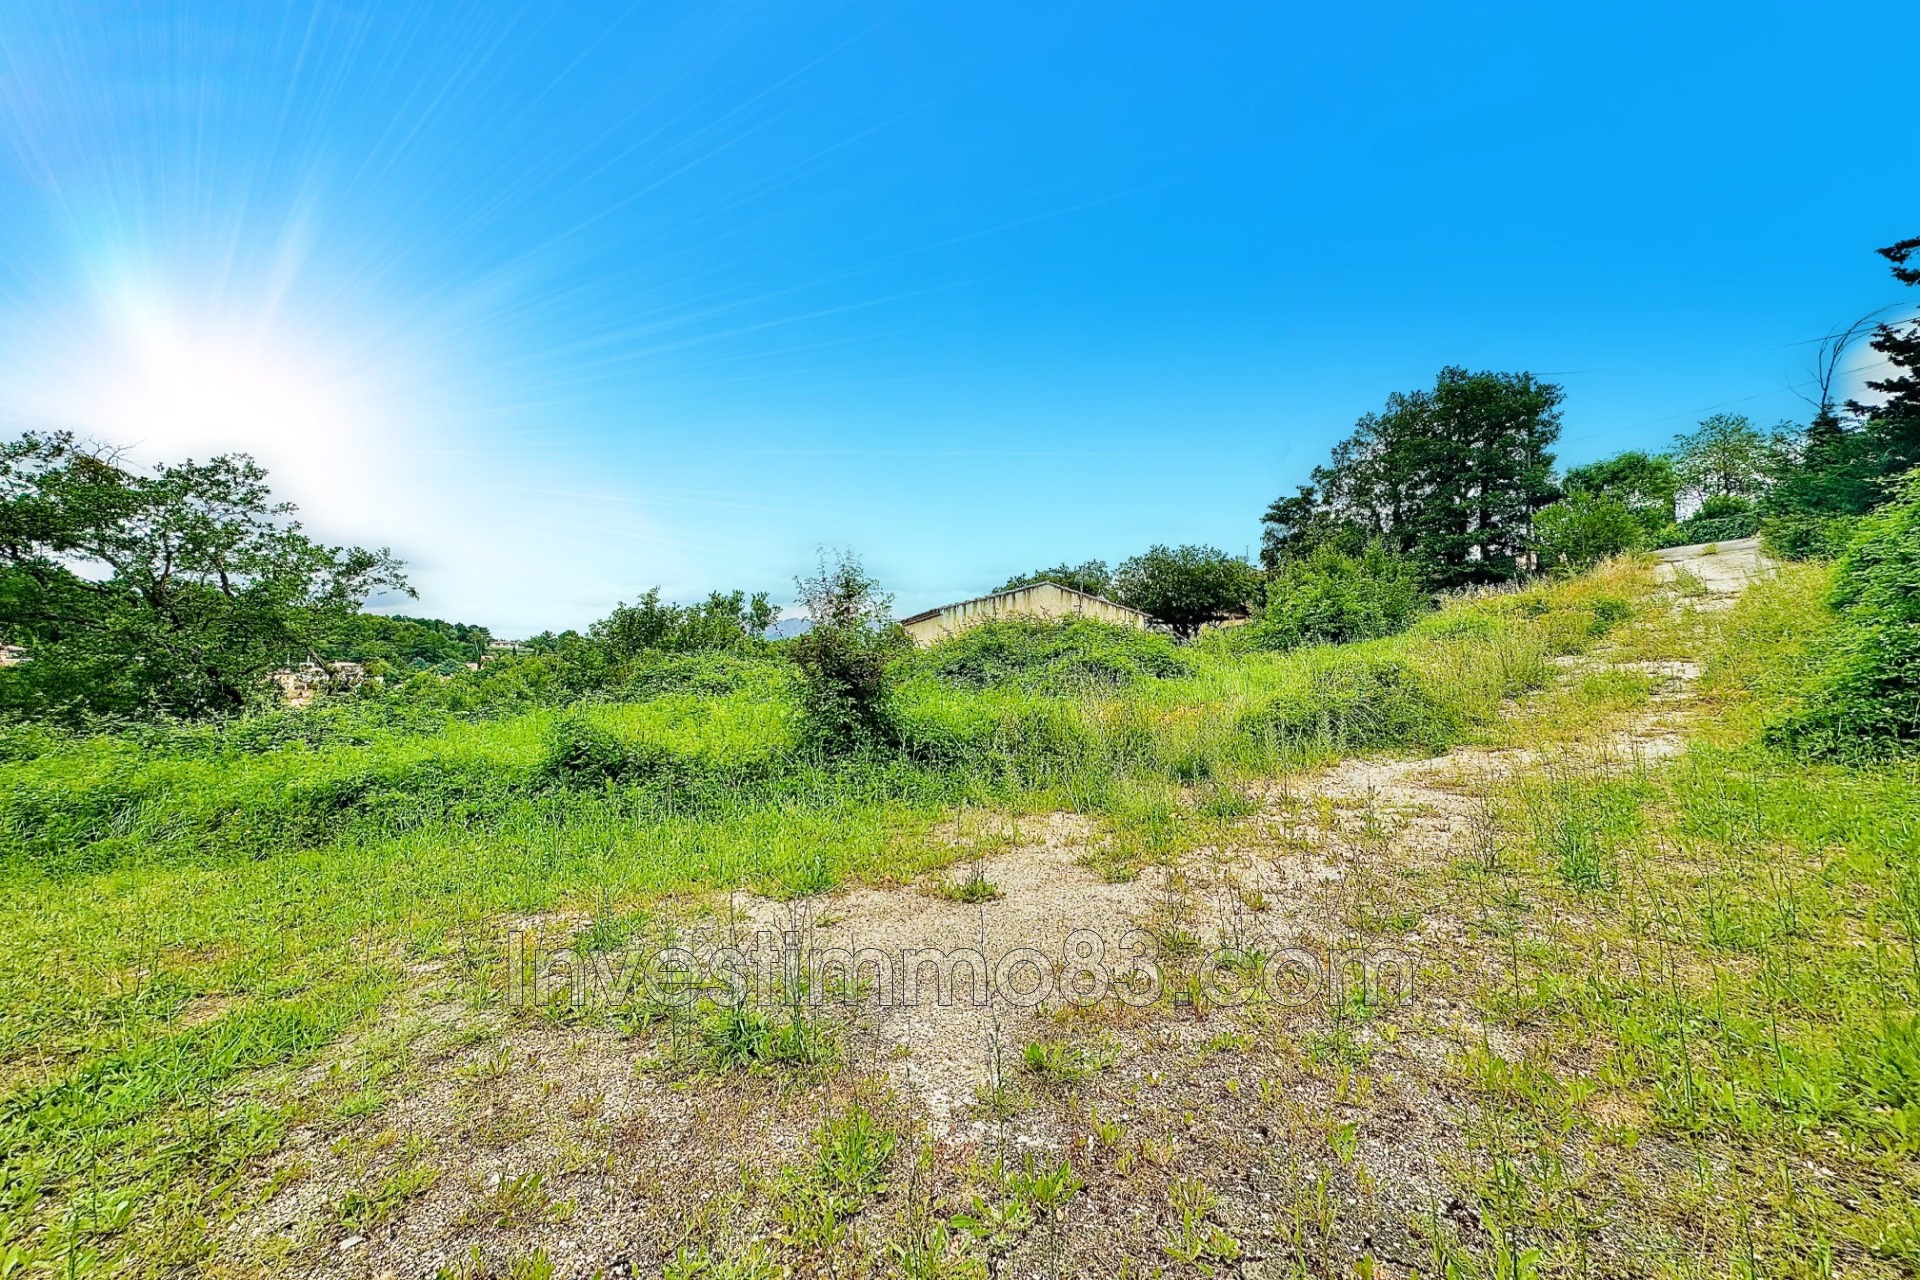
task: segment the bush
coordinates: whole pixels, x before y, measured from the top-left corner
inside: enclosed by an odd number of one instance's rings
[[[1765,548],[1771,556],[1786,560],[1834,560],[1841,556],[1858,527],[1858,517],[1843,515],[1788,514],[1767,519],[1760,526]]]
[[[1684,521],[1668,526],[1654,535],[1649,545],[1655,549],[1729,541],[1755,536],[1760,530],[1761,517],[1757,511],[1749,510],[1737,514],[1709,517],[1697,514]]]
[[[823,557],[815,576],[796,581],[811,622],[810,631],[790,642],[788,651],[801,676],[801,699],[808,738],[826,754],[840,754],[898,744],[893,705],[897,677],[891,664],[905,637],[887,620],[891,602],[852,554],[843,553],[830,563]]]
[[[1640,519],[1618,498],[1574,491],[1567,498],[1543,508],[1534,516],[1534,540],[1542,568],[1575,570],[1587,567],[1607,557],[1638,549],[1646,535]]]
[[[590,786],[647,781],[671,769],[672,753],[657,744],[625,741],[576,710],[555,718],[538,771],[542,777],[564,786]]]
[[[1839,563],[1829,602],[1839,621],[1825,646],[1805,708],[1775,731],[1775,738],[1836,755],[1876,754],[1920,739],[1920,474],[1912,473],[1898,485],[1897,498],[1863,519]]]
[[[1255,631],[1256,643],[1265,648],[1286,649],[1309,643],[1344,643],[1396,634],[1408,627],[1429,604],[1414,566],[1375,543],[1370,543],[1359,557],[1346,555],[1327,545],[1305,557],[1283,562],[1267,586],[1267,613]]]
[[[985,623],[931,647],[919,661],[922,669],[949,684],[975,689],[1007,685],[1050,694],[1117,690],[1145,680],[1179,678],[1191,674],[1191,667],[1166,636],[1143,630],[1080,618],[1049,621],[1010,620]]]
[[[1723,494],[1705,496],[1699,508],[1690,519],[1700,521],[1726,520],[1748,515],[1757,511],[1753,501],[1739,495]]]

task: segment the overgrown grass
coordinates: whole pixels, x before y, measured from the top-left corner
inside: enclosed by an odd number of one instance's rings
[[[672,895],[745,886],[780,896],[809,895],[855,880],[903,880],[963,855],[926,834],[961,804],[1018,814],[1064,808],[1095,816],[1113,836],[1119,872],[1129,847],[1149,856],[1177,846],[1184,823],[1207,824],[1235,783],[1363,750],[1434,751],[1490,730],[1509,701],[1547,683],[1554,657],[1592,645],[1646,592],[1645,570],[1617,564],[1586,578],[1451,603],[1401,636],[1354,646],[1247,655],[1218,640],[1164,653],[1142,640],[1119,646],[1152,671],[1072,684],[1028,679],[1029,667],[972,663],[963,682],[928,657],[899,695],[903,751],[834,762],[805,749],[791,678],[775,664],[732,663],[725,688],[487,717],[322,709],[221,728],[74,737],[13,732],[0,767],[0,1093],[0,1254],[37,1267],[95,1257],[110,1269],[179,1269],[206,1255],[226,1205],[226,1180],[279,1142],[290,1117],[241,1084],[306,1060],[375,1012],[409,965],[436,964],[490,998],[505,918],[565,910],[613,921]],[[778,1060],[771,1031],[714,1025],[707,1044],[713,1059]]]
[[[1477,1190],[1498,1228],[1492,1252],[1544,1274],[1577,1273],[1593,1256],[1594,1216],[1615,1221],[1642,1275],[1911,1274],[1920,1260],[1920,977],[1920,765],[1910,759],[1847,767],[1810,761],[1768,745],[1765,727],[1793,714],[1817,670],[1828,573],[1815,566],[1787,566],[1709,624],[1698,733],[1682,757],[1663,766],[1577,753],[1554,757],[1503,792],[1504,862],[1461,868],[1460,884],[1484,948],[1473,997],[1487,1021],[1524,1037],[1522,1053],[1471,1045],[1458,1063],[1485,1108],[1475,1130]]]

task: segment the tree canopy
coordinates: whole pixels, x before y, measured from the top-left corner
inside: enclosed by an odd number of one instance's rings
[[[1191,545],[1176,547],[1156,545],[1122,563],[1114,577],[1113,586],[1116,600],[1143,612],[1181,636],[1190,638],[1204,625],[1249,611],[1259,600],[1262,582],[1258,568],[1214,547]]]
[[[1430,588],[1509,579],[1523,572],[1532,514],[1557,496],[1551,449],[1559,434],[1562,388],[1524,373],[1473,372],[1450,366],[1441,371],[1432,389],[1391,395],[1383,412],[1363,416],[1352,435],[1335,447],[1330,462],[1313,473],[1313,484],[1268,509],[1262,555],[1272,564],[1331,539],[1380,538],[1390,551],[1416,559]]]
[[[318,656],[325,661],[381,662],[399,671],[433,668],[482,661],[493,637],[486,627],[427,618],[354,612],[338,620],[316,644]]]
[[[134,471],[112,450],[84,447],[71,434],[28,434],[0,446],[0,638],[25,648],[29,660],[7,670],[0,682],[0,706],[17,714],[62,715],[165,713],[190,716],[236,710],[261,694],[266,672],[311,657],[329,633],[376,591],[410,592],[400,564],[385,550],[330,547],[309,538],[291,518],[292,505],[273,502],[264,470],[243,453]]]
[[[748,642],[762,638],[777,616],[767,593],[712,592],[704,602],[684,606],[662,601],[660,587],[653,587],[632,604],[620,603],[607,617],[593,624],[588,635],[613,663],[628,661],[648,653],[679,653],[740,648]]]
[[[1650,530],[1662,528],[1676,519],[1675,505],[1680,483],[1671,459],[1665,455],[1631,450],[1581,466],[1568,468],[1563,487],[1570,493],[1617,500],[1644,527]]]
[[[1869,346],[1888,364],[1890,371],[1865,383],[1875,398],[1871,403],[1851,402],[1848,409],[1865,421],[1880,475],[1891,478],[1920,466],[1920,318],[1882,324],[1877,327]],[[1920,237],[1912,237],[1877,251],[1889,261],[1894,279],[1907,286],[1920,285]]]
[[[1771,457],[1768,439],[1743,415],[1720,413],[1701,420],[1694,431],[1676,437],[1673,452],[1673,468],[1683,488],[1701,502],[1714,497],[1756,500],[1765,493],[1770,472]]]

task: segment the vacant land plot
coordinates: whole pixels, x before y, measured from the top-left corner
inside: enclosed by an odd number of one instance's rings
[[[636,702],[396,725],[327,709],[213,732],[9,741],[0,774],[6,856],[0,1273],[359,1276],[1712,1275],[1909,1274],[1920,1262],[1920,790],[1913,765],[1807,766],[1760,745],[1824,625],[1819,568],[1765,569],[1743,546],[1668,565],[1613,564],[1585,578],[1456,602],[1396,640],[1267,656],[1207,644],[1163,653],[928,655],[903,694],[906,752],[835,765],[796,751],[792,692],[772,665]],[[615,767],[577,745],[626,743]]]

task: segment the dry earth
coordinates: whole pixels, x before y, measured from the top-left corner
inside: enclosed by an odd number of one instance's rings
[[[1099,831],[1084,818],[965,816],[934,834],[961,852],[942,882],[854,890],[791,904],[735,895],[684,912],[641,945],[751,948],[812,970],[858,951],[888,956],[893,976],[807,1013],[841,1044],[832,1070],[725,1072],[688,1066],[691,1030],[670,1019],[644,1027],[575,1005],[514,1006],[501,973],[424,971],[380,1023],[291,1085],[304,1110],[293,1140],[255,1177],[250,1206],[227,1229],[236,1271],[356,1277],[502,1274],[540,1249],[560,1276],[655,1274],[684,1245],[737,1254],[780,1231],[768,1207],[780,1168],[806,1158],[809,1132],[857,1099],[912,1140],[873,1227],[838,1246],[852,1260],[930,1205],[950,1214],[979,1188],[989,1163],[1071,1159],[1087,1185],[1052,1230],[1032,1229],[994,1260],[999,1275],[1117,1274],[1168,1267],[1177,1179],[1200,1179],[1212,1198],[1202,1217],[1240,1247],[1219,1274],[1279,1275],[1281,1260],[1314,1258],[1338,1275],[1365,1254],[1388,1276],[1425,1266],[1437,1233],[1469,1238],[1484,1229],[1453,1191],[1476,1159],[1473,1115],[1448,1060],[1465,1046],[1510,1055],[1510,1035],[1476,1022],[1463,996],[1473,967],[1490,963],[1469,920],[1442,905],[1429,884],[1497,839],[1488,784],[1515,771],[1553,766],[1537,749],[1462,749],[1432,760],[1360,759],[1260,787],[1255,812],[1194,835],[1185,852],[1128,880],[1103,875]],[[1661,685],[1645,708],[1565,750],[1624,769],[1678,750],[1696,664],[1634,663]],[[1706,608],[1728,601],[1765,567],[1752,541],[1662,553],[1660,572]],[[1221,954],[1266,957],[1275,1001],[1241,1000]],[[1092,945],[1102,949],[1114,998],[1082,1005],[1066,995]],[[568,943],[585,919],[512,921],[517,946]],[[1124,951],[1145,939],[1160,953],[1158,990],[1118,978]],[[1058,1042],[1078,1081],[1024,1069],[1025,1047]],[[1343,956],[1379,988],[1357,1005],[1327,973]],[[521,969],[563,979],[591,963],[565,951]],[[990,901],[960,902],[942,889],[978,877],[995,891]],[[1001,978],[992,999],[968,997],[980,970]],[[924,961],[911,994],[917,951],[950,979],[943,997]],[[625,957],[600,957],[600,978],[617,977]],[[848,994],[822,978],[811,995]]]

